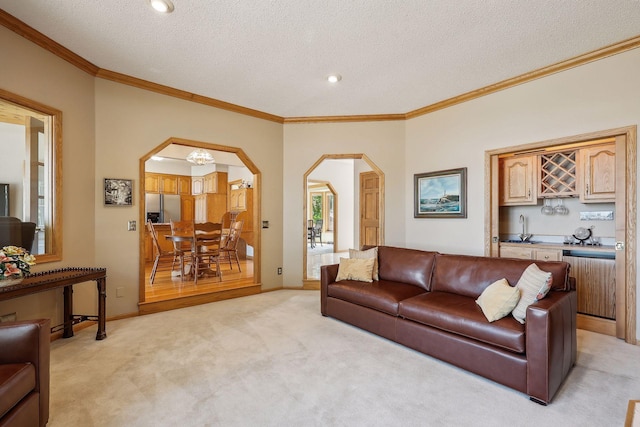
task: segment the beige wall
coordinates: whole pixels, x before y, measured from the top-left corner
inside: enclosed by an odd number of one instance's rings
[[[406,123],[406,153],[405,190],[408,195],[413,191],[412,175],[419,172],[461,167],[468,167],[468,219],[435,220],[415,219],[409,214],[406,226],[406,246],[469,254],[483,254],[484,216],[484,151],[494,149],[631,125],[637,125],[640,121],[640,49],[631,51],[560,73],[440,111],[411,120]],[[412,198],[406,197],[404,206],[408,213],[412,212]],[[533,233],[537,232],[539,224],[533,224]]]
[[[64,145],[63,150],[63,262],[35,266],[34,271],[46,270],[66,266],[93,266],[95,261],[94,220],[94,103],[94,78],[59,58],[47,52],[5,28],[0,26],[0,58],[4,58],[0,67],[0,88],[31,99],[62,111]],[[16,311],[18,318],[51,317],[59,323],[62,319],[61,289],[0,303],[0,315]],[[85,293],[95,294],[94,289],[87,286],[75,286],[76,305],[80,311],[85,305]]]
[[[141,225],[136,233],[127,231],[127,221],[136,219],[140,225],[138,194],[139,159],[172,137],[242,148],[262,173],[262,193],[269,196],[262,198],[262,219],[270,221],[270,228],[262,232],[262,276],[263,289],[281,288],[281,276],[276,276],[276,268],[281,266],[282,242],[280,237],[282,230],[282,125],[225,111],[104,80],[96,79],[96,152],[95,209],[96,263],[108,268],[111,291],[108,297],[109,315],[137,312],[138,294],[138,242]],[[135,179],[134,208],[104,208],[101,191],[102,180],[106,177]],[[123,287],[123,298],[115,298],[114,287]]]
[[[288,124],[284,126],[284,200],[283,204],[284,222],[287,226],[283,235],[284,283],[286,287],[302,287],[303,253],[305,243],[303,216],[304,190],[303,175],[325,154],[366,154],[369,159],[385,173],[385,206],[386,218],[385,243],[389,245],[403,245],[405,224],[404,205],[405,196],[404,133],[405,123],[401,121],[387,122],[302,124]]]
[[[133,208],[104,208],[102,198],[102,178],[133,178],[138,189],[138,159],[171,136],[243,148],[263,174],[262,220],[270,220],[270,228],[262,231],[262,280],[264,289],[302,286],[302,273],[304,173],[324,154],[365,153],[385,174],[386,244],[482,255],[484,234],[484,152],[488,150],[634,124],[640,122],[640,50],[637,49],[407,121],[354,123],[276,124],[94,78],[0,26],[0,57],[14,59],[0,66],[0,87],[63,111],[64,154],[63,159],[64,260],[60,263],[37,266],[35,270],[66,266],[105,266],[109,270],[108,316],[136,312],[138,299],[138,232],[126,232],[127,220],[139,220],[137,190]],[[413,174],[459,167],[468,167],[468,219],[413,219]],[[20,318],[47,316],[60,318],[61,302],[57,291],[0,303],[0,314],[16,310]],[[94,307],[95,290],[87,286],[76,286],[76,306]],[[115,287],[124,287],[124,297],[115,299]],[[284,267],[284,277],[276,276],[276,267]]]

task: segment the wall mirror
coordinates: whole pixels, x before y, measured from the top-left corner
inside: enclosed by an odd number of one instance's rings
[[[38,264],[62,260],[61,191],[61,166],[60,162],[62,149],[61,126],[62,115],[60,111],[23,97],[0,89],[0,148],[3,160],[0,169],[0,241],[0,246],[13,245],[27,248],[36,256]],[[36,227],[32,237],[7,231],[10,224],[17,222],[35,223]]]

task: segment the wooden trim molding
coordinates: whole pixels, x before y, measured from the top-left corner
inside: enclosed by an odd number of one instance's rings
[[[632,38],[557,63],[508,79],[502,81],[458,96],[444,100],[410,112],[406,113],[406,119],[410,119],[468,101],[544,77],[614,55],[640,47],[640,35]]]
[[[364,115],[353,115],[292,117],[286,118],[219,100],[162,85],[112,71],[100,68],[4,11],[0,8],[0,24],[88,73],[97,77],[155,92],[249,116],[284,124],[307,123],[388,121],[407,120],[465,102],[556,73],[640,47],[640,35],[569,59],[481,88],[405,113]]]
[[[385,239],[385,226],[385,176],[383,171],[364,154],[324,154],[303,174],[303,187],[302,192],[304,201],[303,205],[302,220],[303,276],[303,289],[312,289],[316,280],[307,278],[307,223],[308,201],[307,197],[308,177],[324,160],[346,159],[363,160],[371,167],[372,171],[378,174],[379,180],[380,196],[379,205],[380,241],[380,245],[384,245]]]
[[[65,60],[85,72],[95,76],[100,68],[98,67],[35,29],[1,9],[0,10],[0,25],[1,25],[59,57]]]
[[[139,200],[145,200],[145,173],[146,161],[166,147],[172,144],[183,145],[198,148],[203,148],[236,154],[254,176],[253,187],[253,207],[254,241],[255,254],[254,259],[253,284],[259,287],[261,283],[261,262],[262,258],[261,245],[261,205],[262,183],[261,178],[262,174],[260,170],[241,148],[227,146],[175,137],[171,137],[144,155],[139,160],[139,178],[140,186],[138,184]],[[146,304],[145,287],[145,237],[143,231],[139,235],[139,305]],[[139,203],[139,216],[140,224],[146,224],[144,203]],[[152,312],[147,309],[140,308],[140,314]],[[159,304],[163,307],[172,306],[165,304]]]
[[[96,74],[97,77],[123,84],[189,101],[257,118],[279,123],[284,123],[284,118],[279,116],[256,110],[208,97],[177,89],[112,71],[103,69],[99,69]]]

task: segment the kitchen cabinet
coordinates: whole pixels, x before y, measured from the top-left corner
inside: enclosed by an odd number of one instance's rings
[[[615,172],[615,144],[604,145],[582,148],[580,151],[580,157],[582,173],[580,175],[582,179],[581,183],[580,200],[584,203],[592,203],[615,202],[615,183],[616,179]]]
[[[558,261],[562,260],[562,249],[557,249],[537,248],[529,244],[524,243],[522,244],[514,244],[514,246],[508,246],[500,245],[500,257],[537,260],[542,261]]]
[[[499,201],[500,206],[537,205],[537,177],[536,173],[537,167],[537,156],[517,156],[500,159],[500,194]]]
[[[192,195],[199,195],[203,193],[204,189],[204,177],[192,177]]]
[[[160,178],[159,174],[145,173],[145,192],[148,193],[159,193],[160,191]]]
[[[227,172],[214,172],[204,176],[204,193],[210,193],[227,194]]]
[[[221,222],[222,217],[227,211],[227,198],[226,194],[203,194],[194,196],[194,218],[195,222],[212,222],[217,223]]]
[[[558,152],[539,155],[540,165],[540,183],[538,196],[542,198],[575,197],[578,193],[577,188],[577,150]]]
[[[190,196],[191,194],[191,177],[187,176],[182,176],[178,175],[177,178],[178,194],[183,195]]]
[[[155,173],[145,173],[145,193],[166,194],[190,194],[190,177],[186,176]]]
[[[236,189],[230,190],[230,211],[243,211],[247,210],[249,199],[252,199],[252,188],[243,188],[241,189]]]
[[[194,197],[189,195],[184,197],[184,195],[180,197],[181,211],[181,220],[189,220],[193,221],[195,218],[195,204]]]
[[[166,175],[162,174],[164,175],[160,175],[160,189],[161,193],[166,194],[178,194],[178,180],[176,175]]]
[[[584,257],[568,256],[564,256],[563,260],[571,264],[571,275],[576,278],[577,294],[577,309],[578,313],[608,319],[615,320],[616,316],[616,296],[615,292],[616,288],[615,275],[615,259],[605,259]]]

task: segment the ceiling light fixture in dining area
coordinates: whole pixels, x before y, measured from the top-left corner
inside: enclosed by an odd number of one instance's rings
[[[200,148],[198,148],[191,152],[186,158],[187,161],[196,165],[202,165],[211,164],[215,162],[214,157],[208,152]]]
[[[339,74],[332,74],[328,76],[327,77],[328,82],[333,83],[338,83],[342,78],[343,77]]]
[[[174,7],[173,3],[169,0],[148,0],[148,2],[154,10],[155,10],[161,13],[170,13],[174,11]]]

